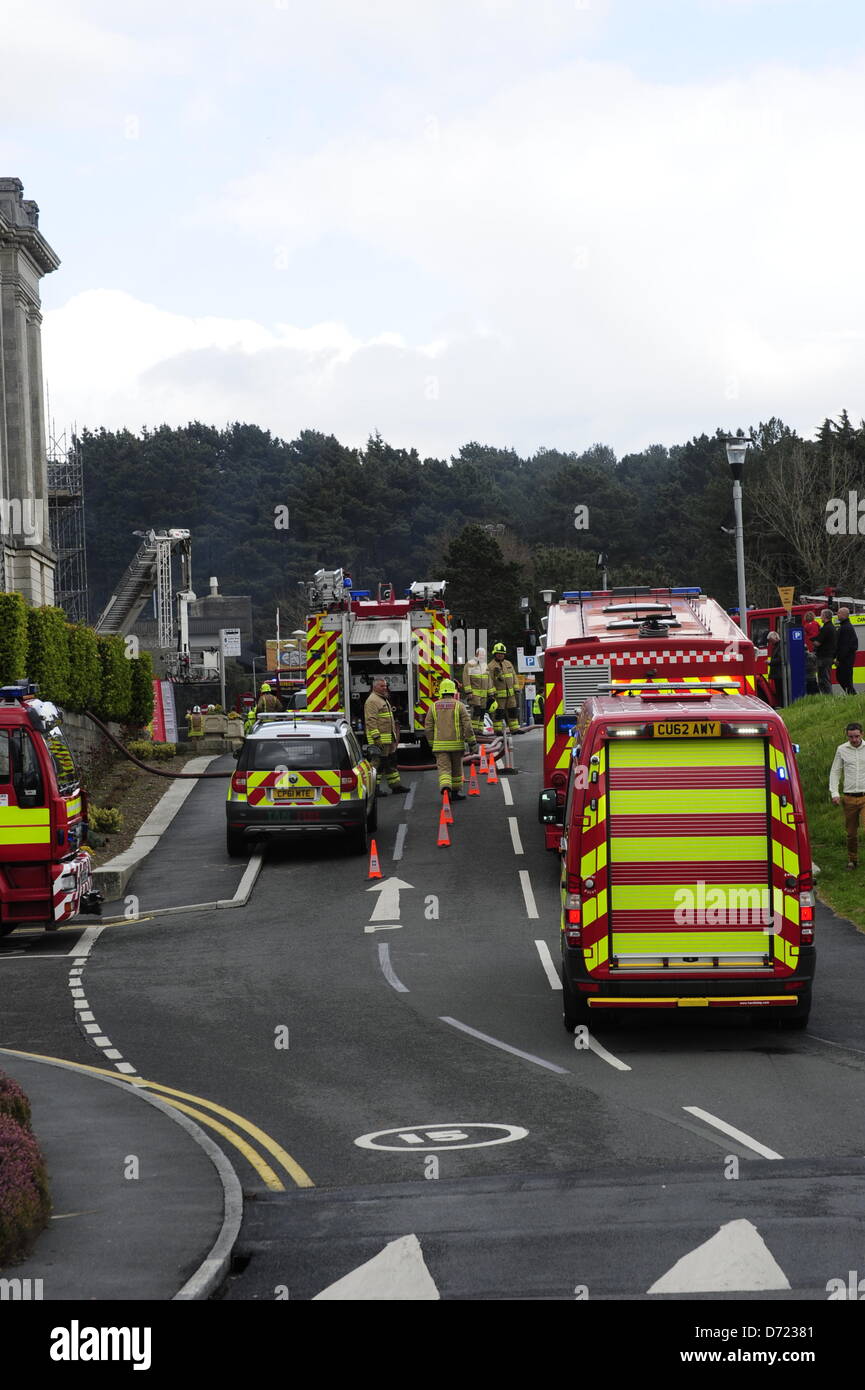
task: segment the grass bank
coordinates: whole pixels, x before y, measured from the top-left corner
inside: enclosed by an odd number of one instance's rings
[[[816,881],[820,898],[837,913],[853,921],[861,930],[865,930],[865,866],[852,873],[847,870],[846,842],[842,811],[830,802],[828,786],[829,771],[837,746],[846,740],[844,729],[848,722],[859,721],[865,728],[865,696],[810,696],[781,711],[793,741],[801,746],[797,759],[804,792],[813,857],[821,872]],[[865,834],[860,833],[862,851],[861,859],[865,864]]]

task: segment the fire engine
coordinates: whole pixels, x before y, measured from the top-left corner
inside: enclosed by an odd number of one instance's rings
[[[19,925],[43,925],[51,931],[76,914],[99,912],[102,896],[93,889],[91,861],[85,846],[87,830],[87,801],[60,725],[60,713],[53,703],[36,698],[36,685],[26,683],[0,687],[0,935],[6,935]]]
[[[698,1008],[767,1011],[792,1028],[805,1028],[810,1008],[815,961],[811,851],[794,747],[781,717],[758,698],[737,693],[700,693],[675,682],[667,695],[646,684],[631,698],[610,692],[586,699],[578,719],[563,808],[551,788],[541,793],[540,818],[564,822],[561,858],[563,1020],[569,1031],[610,1009]]]
[[[801,595],[798,601],[788,610],[782,607],[760,608],[749,608],[746,615],[747,631],[755,649],[758,674],[765,674],[767,638],[768,632],[780,630],[781,620],[788,616],[799,624],[806,613],[815,613],[819,622],[822,610],[829,606],[835,613],[840,606],[849,608],[851,624],[856,631],[859,649],[854,660],[853,683],[858,694],[865,694],[865,600],[837,596],[831,588],[827,594],[813,596]],[[836,673],[833,666],[832,677],[834,693],[842,693],[837,683]]]
[[[306,677],[307,709],[312,713],[344,714],[356,730],[363,727],[363,709],[374,679],[381,675],[388,680],[389,697],[401,730],[401,743],[421,743],[424,722],[428,707],[435,701],[440,680],[450,674],[451,639],[450,617],[444,598],[445,581],[412,582],[403,598],[396,598],[392,584],[378,584],[377,592],[353,590],[350,578],[340,569],[329,571],[321,569],[307,587],[310,606],[307,622],[307,656]]]
[[[631,587],[599,591],[568,591],[548,611],[544,649],[544,728],[543,787],[555,791],[560,809],[564,804],[574,729],[583,701],[607,684],[654,681],[661,687],[673,677],[698,691],[732,687],[746,694],[755,694],[754,646],[724,609],[696,587],[666,588]],[[552,851],[560,846],[561,824],[545,822],[545,846]]]

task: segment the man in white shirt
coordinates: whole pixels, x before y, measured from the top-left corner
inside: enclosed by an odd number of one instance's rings
[[[838,746],[830,772],[829,783],[830,797],[835,805],[843,804],[843,809],[847,838],[848,870],[856,869],[858,862],[858,835],[860,822],[865,808],[865,745],[863,741],[862,724],[851,723],[846,726],[847,742]],[[843,775],[844,788],[843,797],[839,792],[839,779]]]

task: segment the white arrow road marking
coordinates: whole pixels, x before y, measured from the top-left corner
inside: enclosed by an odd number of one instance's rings
[[[737,1292],[791,1289],[789,1282],[754,1225],[748,1220],[740,1219],[724,1224],[714,1236],[684,1256],[648,1289],[649,1294],[668,1293]]]
[[[439,1291],[425,1263],[420,1243],[415,1235],[411,1234],[391,1242],[375,1256],[316,1295],[313,1301],[435,1301],[440,1299]]]
[[[398,920],[400,916],[400,890],[405,889],[410,889],[414,886],[394,877],[372,885],[365,891],[380,894],[370,918],[370,922],[381,922]]]
[[[371,934],[379,931],[401,929],[403,924],[397,923],[395,924],[367,924],[364,928],[365,934]]]
[[[542,965],[552,989],[562,991],[561,979],[553,961],[552,955],[545,941],[541,940],[534,940],[541,960]]]
[[[732,1126],[699,1107],[693,1106],[683,1106],[684,1110],[723,1132],[766,1159],[775,1160],[780,1160],[783,1156],[777,1152],[763,1145],[742,1131]]]

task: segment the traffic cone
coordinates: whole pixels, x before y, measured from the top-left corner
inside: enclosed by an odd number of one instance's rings
[[[496,756],[491,752],[488,763],[488,769],[487,784],[498,784],[499,780],[496,768]]]
[[[475,765],[472,761],[470,765],[470,774],[468,788],[468,796],[480,796],[480,790]]]
[[[445,788],[442,795],[442,813],[447,824],[453,824],[453,816],[450,801],[450,794],[449,789]]]
[[[512,752],[512,736],[508,729],[504,734],[504,765],[502,771],[502,776],[516,775],[518,770],[514,768]]]
[[[480,752],[480,763],[479,765],[481,773],[486,774],[488,771],[487,755],[485,746],[482,745]]]
[[[380,867],[380,863],[375,838],[371,843],[368,879],[381,879],[383,876]]]
[[[448,824],[445,813],[445,805],[443,804],[441,809],[438,833],[437,846],[450,846],[451,843],[448,830]]]

